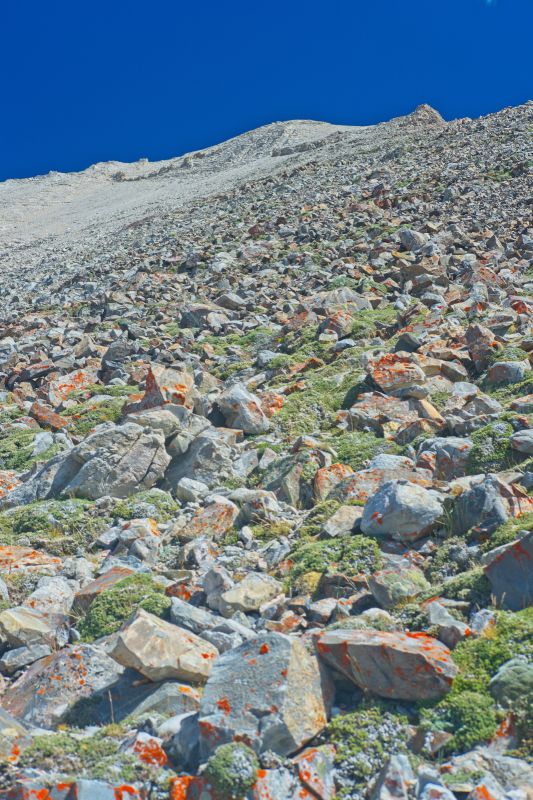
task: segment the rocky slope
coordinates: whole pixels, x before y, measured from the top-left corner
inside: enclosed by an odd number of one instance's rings
[[[478,119],[447,122],[426,105],[404,118],[364,129],[301,121],[269,125],[213,148],[159,163],[101,164],[78,174],[56,174],[0,185],[3,297],[0,337],[0,795],[7,800],[298,800],[435,800],[526,800],[531,797],[533,534],[533,230],[531,226],[532,104]]]

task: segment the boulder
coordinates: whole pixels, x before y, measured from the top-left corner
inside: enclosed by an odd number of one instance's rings
[[[506,546],[497,549],[492,558],[485,567],[485,573],[491,585],[492,591],[499,605],[504,608],[516,611],[526,608],[533,604],[533,531],[530,531],[526,536]]]
[[[266,432],[270,427],[270,423],[262,409],[260,400],[254,395],[249,392],[243,384],[237,383],[226,390],[217,398],[217,404],[226,421],[228,427],[240,429],[247,434],[257,434]]]
[[[324,662],[364,690],[385,698],[417,701],[435,699],[447,693],[457,672],[447,647],[431,637],[421,633],[382,632],[369,630],[341,630],[323,632],[316,639],[317,652]]]
[[[138,609],[123,626],[109,652],[112,658],[123,666],[134,668],[150,680],[155,681],[173,679],[204,683],[209,675],[219,652],[214,646],[195,635],[157,617],[142,609]]]
[[[443,506],[435,494],[421,487],[406,481],[392,480],[384,484],[366,503],[361,521],[361,529],[366,535],[383,536],[389,536],[400,541],[413,541],[419,538],[432,529],[443,513]]]
[[[277,633],[263,633],[255,640],[223,654],[215,663],[201,699],[199,722],[202,759],[208,758],[220,744],[235,741],[243,741],[259,753],[271,750],[280,755],[288,755],[298,750],[325,727],[332,697],[331,683],[316,657],[309,653],[300,640]]]
[[[245,578],[223,593],[220,599],[220,612],[225,616],[229,617],[238,610],[245,613],[258,612],[262,605],[275,598],[282,590],[282,584],[267,574],[251,572]]]
[[[82,705],[89,698],[92,702],[96,695],[103,697],[123,673],[123,668],[97,647],[85,644],[68,646],[56,653],[33,663],[21,677],[7,689],[2,699],[3,708],[18,719],[43,727],[53,728],[62,723],[78,704]],[[106,697],[105,702],[110,705]]]

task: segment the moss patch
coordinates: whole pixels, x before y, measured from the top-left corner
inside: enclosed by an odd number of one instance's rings
[[[69,555],[76,554],[80,548],[85,550],[105,528],[108,520],[90,514],[95,505],[87,500],[71,499],[63,501],[42,501],[15,508],[0,513],[0,544],[5,545],[22,544],[26,541],[32,547],[45,550],[53,555]]]
[[[34,429],[20,428],[11,427],[0,431],[0,469],[22,472],[28,470],[34,463],[47,461],[63,449],[59,444],[53,444],[48,449],[41,453],[33,456],[34,440],[39,431]]]
[[[498,421],[490,423],[471,434],[473,445],[468,456],[467,473],[473,475],[502,471],[521,459],[510,446],[509,440],[514,430],[509,422]]]
[[[288,557],[293,563],[291,574],[292,581],[307,573],[314,572],[323,573],[332,570],[351,575],[362,573],[369,574],[380,568],[381,564],[381,555],[379,547],[376,541],[361,535],[347,537],[340,537],[331,541],[316,541],[300,544]]]
[[[159,617],[165,617],[171,604],[171,600],[164,593],[164,589],[158,585],[152,576],[143,574],[138,574],[127,577],[96,597],[87,614],[78,627],[83,641],[91,642],[100,637],[114,633],[120,628],[123,623],[136,609],[141,608]]]
[[[466,639],[453,650],[453,659],[459,669],[449,694],[445,698],[421,711],[422,724],[426,727],[450,732],[454,736],[446,748],[446,752],[465,752],[477,744],[487,741],[495,732],[497,725],[496,707],[488,689],[489,681],[505,662],[518,655],[533,656],[533,608],[515,613],[498,612],[495,624],[477,638]],[[527,731],[528,723],[522,728]]]
[[[167,492],[157,489],[151,489],[146,491],[140,492],[118,503],[113,510],[113,515],[124,520],[128,520],[142,518],[152,518],[161,523],[166,522],[174,518],[180,509],[180,504]]]
[[[355,786],[360,790],[367,787],[369,779],[380,770],[390,754],[406,752],[406,733],[407,717],[388,709],[385,704],[377,703],[371,707],[363,708],[352,713],[336,717],[329,725],[326,732],[327,739],[336,746],[335,760],[338,771],[338,778],[341,788],[339,798],[351,796],[350,789]]]
[[[228,743],[220,746],[208,760],[205,771],[205,776],[215,791],[217,796],[221,800],[241,800],[256,781],[259,762],[254,751],[243,743]]]
[[[118,422],[121,417],[125,401],[124,396],[121,396],[95,403],[91,400],[76,405],[64,411],[63,415],[70,423],[70,432],[77,436],[85,436],[91,432],[96,426],[105,422]],[[107,386],[104,391],[107,393]]]

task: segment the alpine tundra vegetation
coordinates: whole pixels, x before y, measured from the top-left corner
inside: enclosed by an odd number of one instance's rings
[[[55,174],[1,184],[3,302],[0,320],[0,797],[9,800],[474,800],[529,800],[533,781],[533,351],[532,104],[481,117],[447,122],[429,105],[377,126],[351,127],[308,121],[273,123],[214,147],[163,162],[105,163],[76,174]]]

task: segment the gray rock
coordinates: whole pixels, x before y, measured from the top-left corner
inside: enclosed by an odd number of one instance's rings
[[[235,384],[216,399],[218,406],[225,418],[226,422],[229,427],[241,429],[244,433],[251,434],[263,433],[269,430],[270,422],[262,410],[259,399],[248,391],[243,384]]]
[[[419,634],[365,630],[339,630],[322,632],[316,639],[317,651],[322,660],[361,688],[379,696],[392,699],[417,700],[437,698],[447,693],[457,672],[447,648],[441,643],[427,635]]]
[[[208,758],[218,745],[238,739],[247,741],[258,754],[270,750],[282,755],[288,755],[298,750],[325,727],[331,698],[331,686],[326,674],[315,657],[309,653],[298,639],[275,633],[264,633],[252,642],[225,653],[216,661],[202,697],[199,721],[202,759]]]
[[[525,608],[533,604],[533,571],[531,567],[533,560],[533,531],[530,531],[526,536],[504,547],[498,549],[493,558],[485,567],[485,573],[490,583],[499,606],[516,611]]]
[[[404,481],[388,481],[369,499],[365,506],[361,522],[361,529],[366,535],[388,536],[401,541],[410,541],[415,540],[431,530],[443,513],[443,506],[433,493],[415,484]]]
[[[523,657],[518,657],[504,663],[490,681],[489,686],[490,693],[502,707],[514,709],[533,700],[533,664]]]

